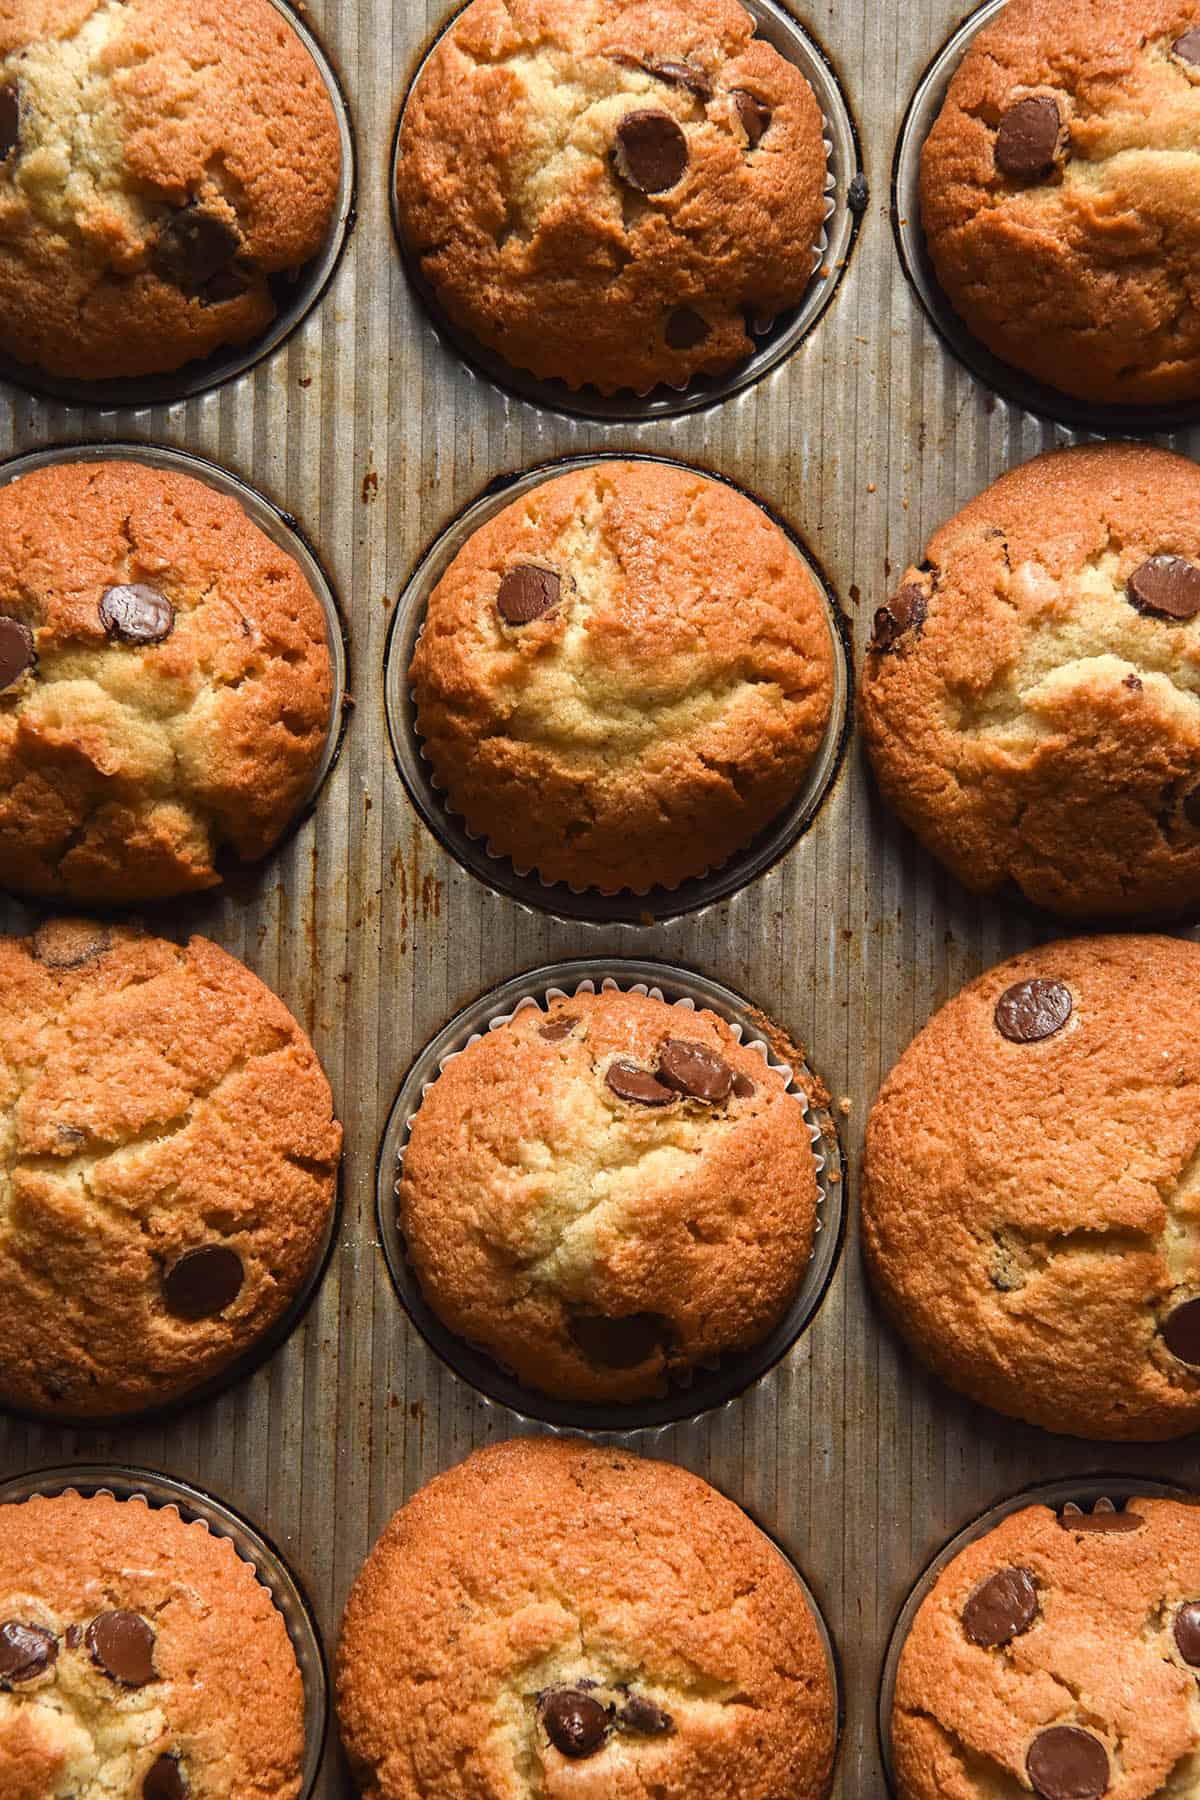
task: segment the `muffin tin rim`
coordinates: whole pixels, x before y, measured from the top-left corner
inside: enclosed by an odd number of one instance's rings
[[[848,1166],[831,1103],[816,1104],[804,1084],[805,1075],[822,1090],[802,1047],[789,1084],[818,1134],[811,1140],[818,1185],[817,1228],[810,1260],[795,1295],[778,1324],[755,1347],[723,1358],[717,1370],[697,1369],[691,1386],[670,1385],[664,1396],[633,1402],[576,1402],[542,1394],[519,1383],[485,1351],[474,1348],[443,1324],[424,1297],[415,1271],[408,1261],[398,1224],[396,1190],[403,1148],[426,1087],[438,1078],[443,1062],[489,1031],[493,1019],[518,1012],[527,998],[540,1004],[551,987],[574,993],[589,979],[600,992],[608,979],[627,992],[639,984],[661,990],[668,1006],[684,999],[743,1029],[743,1042],[764,1041],[751,1000],[691,968],[634,957],[601,956],[566,959],[511,977],[458,1009],[423,1045],[407,1070],[385,1122],[375,1160],[375,1214],[380,1250],[396,1300],[436,1363],[488,1408],[558,1436],[581,1436],[592,1442],[621,1441],[640,1451],[672,1428],[728,1410],[778,1371],[819,1319],[842,1262],[848,1225]],[[710,1399],[692,1400],[708,1380],[720,1390]],[[768,1062],[782,1067],[768,1042]],[[467,1358],[477,1373],[466,1373]]]
[[[199,1522],[209,1534],[229,1542],[239,1560],[253,1570],[257,1582],[267,1591],[287,1633],[301,1679],[303,1702],[304,1751],[298,1800],[310,1800],[323,1766],[330,1734],[331,1698],[328,1660],[316,1612],[304,1583],[271,1536],[241,1511],[197,1482],[136,1465],[89,1460],[75,1465],[53,1464],[0,1480],[0,1507],[25,1504],[35,1498],[57,1498],[73,1491],[85,1499],[109,1493],[120,1505],[141,1502],[156,1510],[175,1510],[186,1527]]]
[[[759,31],[767,20],[808,58],[808,65],[789,55],[814,92],[822,116],[824,141],[828,149],[826,193],[832,205],[823,223],[825,257],[815,267],[803,299],[781,331],[774,320],[767,341],[722,377],[696,377],[678,391],[660,383],[641,396],[626,388],[605,397],[590,382],[573,391],[562,380],[539,378],[518,368],[452,324],[407,247],[400,222],[396,179],[404,118],[411,95],[432,54],[473,0],[456,0],[450,15],[428,38],[411,71],[398,104],[388,165],[389,201],[393,240],[406,280],[439,347],[454,358],[474,380],[536,410],[605,428],[692,417],[728,403],[782,369],[821,325],[837,299],[853,258],[870,202],[851,203],[854,186],[867,180],[862,138],[850,97],[833,59],[811,29],[794,15],[785,0],[738,0]]]
[[[482,490],[454,513],[418,556],[395,602],[384,639],[383,706],[392,762],[420,819],[456,865],[494,894],[533,914],[591,928],[660,926],[699,916],[766,878],[817,828],[847,765],[854,731],[858,685],[850,623],[831,579],[803,534],[768,500],[724,472],[657,450],[579,451],[494,476]],[[723,485],[753,504],[781,532],[813,580],[825,611],[833,659],[833,690],[829,721],[803,788],[749,844],[716,867],[673,888],[653,887],[638,895],[627,888],[609,895],[591,887],[577,892],[564,883],[544,883],[533,869],[522,875],[507,856],[492,855],[485,839],[471,833],[437,786],[417,726],[409,669],[434,590],[473,535],[523,496],[571,472],[614,462],[652,462],[683,470]]]

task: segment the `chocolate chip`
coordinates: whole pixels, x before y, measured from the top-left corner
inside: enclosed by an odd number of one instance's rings
[[[87,1627],[83,1638],[93,1661],[112,1681],[137,1689],[157,1679],[153,1658],[156,1641],[155,1631],[138,1613],[124,1610],[115,1610],[99,1614]]]
[[[675,1730],[672,1716],[644,1696],[631,1695],[617,1714],[617,1724],[623,1728],[644,1736],[661,1736],[670,1734]]]
[[[671,1322],[661,1314],[640,1313],[618,1318],[600,1315],[576,1314],[568,1321],[568,1331],[575,1344],[589,1360],[605,1368],[628,1369],[639,1367],[657,1355],[674,1335]]]
[[[1092,1512],[1086,1515],[1075,1503],[1066,1503],[1058,1520],[1061,1527],[1078,1533],[1097,1534],[1112,1534],[1127,1533],[1139,1530],[1145,1522],[1141,1515],[1124,1510],[1118,1511],[1111,1499],[1100,1498],[1096,1503]]]
[[[1014,1043],[1027,1044],[1043,1040],[1057,1033],[1067,1022],[1072,1014],[1073,1002],[1069,989],[1059,981],[1039,978],[1019,982],[1006,989],[997,1000],[994,1013],[996,1027],[1003,1037]]]
[[[56,1662],[58,1651],[57,1639],[54,1634],[40,1627],[13,1620],[0,1621],[0,1690],[37,1679]]]
[[[678,184],[688,167],[689,155],[687,138],[682,128],[671,115],[660,110],[638,110],[626,114],[618,128],[612,157],[616,172],[627,185],[644,194],[655,194],[669,190]]]
[[[1130,672],[1123,680],[1123,686],[1131,692],[1141,692],[1144,685],[1140,677]]]
[[[1189,620],[1200,613],[1200,567],[1182,557],[1171,555],[1160,555],[1146,561],[1129,577],[1126,596],[1138,611],[1181,621]]]
[[[15,83],[0,87],[0,161],[6,161],[19,146],[21,121],[19,92]]]
[[[204,284],[198,293],[203,306],[217,305],[240,298],[248,291],[252,283],[250,272],[239,266],[231,265],[219,271]]]
[[[111,934],[107,928],[90,921],[70,919],[52,919],[45,922],[36,930],[31,941],[32,955],[46,967],[61,970],[77,968],[107,952],[111,947]]]
[[[542,1697],[541,1717],[550,1740],[563,1755],[572,1759],[582,1759],[592,1755],[601,1748],[608,1734],[610,1710],[579,1688],[556,1690]]]
[[[660,1053],[658,1076],[668,1086],[687,1096],[709,1102],[721,1101],[728,1097],[733,1085],[733,1070],[719,1055],[700,1043],[672,1039],[665,1042]]]
[[[997,1572],[975,1589],[963,1608],[962,1619],[965,1632],[974,1643],[985,1648],[1002,1647],[1029,1630],[1038,1615],[1039,1605],[1033,1574],[1027,1568],[1010,1567]]]
[[[1176,1645],[1182,1658],[1192,1667],[1200,1667],[1200,1602],[1193,1601],[1182,1604],[1176,1611],[1173,1628]]]
[[[1045,1800],[1097,1800],[1108,1791],[1110,1776],[1108,1755],[1103,1745],[1090,1733],[1076,1727],[1056,1726],[1043,1731],[1033,1740],[1027,1756],[1026,1769],[1035,1792]]]
[[[748,91],[739,89],[731,91],[731,101],[738,120],[748,140],[748,147],[752,150],[757,148],[772,121],[772,112],[762,101]]]
[[[34,664],[35,659],[33,632],[24,623],[6,616],[0,616],[0,692],[14,685]]]
[[[621,1099],[652,1107],[664,1106],[672,1102],[675,1097],[673,1092],[646,1069],[626,1060],[617,1060],[609,1066],[606,1076],[607,1086]]]
[[[185,1252],[164,1275],[162,1284],[167,1310],[176,1317],[192,1323],[217,1316],[235,1302],[243,1284],[244,1270],[240,1256],[227,1245],[209,1244]]]
[[[1193,1299],[1182,1304],[1173,1310],[1162,1326],[1162,1335],[1169,1349],[1178,1360],[1189,1365],[1200,1367],[1200,1299]]]
[[[552,1043],[560,1042],[569,1037],[574,1027],[579,1021],[577,1015],[562,1015],[557,1018],[543,1025],[540,1029],[539,1035],[543,1039]]]
[[[519,564],[507,572],[500,585],[496,603],[501,617],[509,624],[522,625],[536,620],[551,612],[560,603],[562,582],[560,576],[553,571],[531,564]]]
[[[733,1076],[732,1091],[735,1097],[746,1099],[754,1096],[758,1090],[751,1078],[738,1070]]]
[[[167,1753],[159,1756],[144,1777],[141,1789],[143,1800],[186,1800],[188,1788],[178,1757],[173,1754]]]
[[[77,1650],[83,1639],[83,1627],[78,1624],[72,1624],[67,1630],[65,1637],[66,1647],[71,1650]]]
[[[703,102],[711,99],[713,90],[710,79],[705,70],[694,63],[683,59],[649,58],[641,65],[654,77],[672,85],[685,88]]]
[[[193,203],[175,213],[162,226],[152,252],[152,265],[159,276],[186,291],[201,290],[231,263],[242,247],[241,236],[231,223]]]
[[[1062,128],[1062,118],[1057,103],[1049,97],[1035,96],[1020,101],[1008,109],[1002,118],[995,144],[995,163],[1007,175],[1021,180],[1036,179],[1047,173],[1055,162]]]
[[[665,341],[670,348],[678,350],[689,350],[704,342],[711,335],[711,327],[707,321],[691,308],[683,307],[677,309],[669,316],[665,328]]]
[[[1173,54],[1188,64],[1200,67],[1200,28],[1195,28],[1186,33],[1173,44]]]
[[[893,649],[901,637],[911,630],[919,634],[928,617],[928,596],[924,589],[914,584],[908,584],[875,613],[873,638],[869,649],[876,654],[885,654]]]
[[[99,601],[99,615],[102,626],[109,636],[130,645],[152,645],[164,641],[173,631],[175,620],[175,608],[158,590],[142,584],[126,584],[109,587]]]

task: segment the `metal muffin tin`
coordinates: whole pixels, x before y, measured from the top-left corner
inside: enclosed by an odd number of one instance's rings
[[[858,132],[850,105],[827,55],[815,37],[777,0],[742,0],[761,38],[801,70],[811,86],[823,114],[829,161],[830,212],[824,232],[824,255],[800,304],[775,319],[763,332],[754,332],[756,343],[752,356],[722,377],[699,377],[680,390],[661,385],[640,396],[628,390],[608,397],[591,385],[574,390],[561,380],[540,380],[529,372],[517,369],[451,321],[404,245],[396,203],[396,177],[404,106],[394,136],[391,187],[393,223],[410,278],[435,332],[482,377],[521,399],[584,419],[627,422],[684,415],[717,404],[761,379],[794,352],[817,325],[834,298],[852,253],[866,201]],[[447,30],[463,7],[460,3],[446,23]],[[427,55],[414,72],[413,83],[420,77]]]
[[[309,1602],[280,1552],[251,1524],[223,1502],[199,1488],[147,1470],[97,1463],[83,1463],[38,1471],[0,1483],[0,1506],[18,1505],[35,1497],[53,1497],[72,1490],[85,1497],[107,1493],[123,1503],[144,1503],[154,1509],[175,1509],[186,1524],[201,1522],[213,1537],[229,1539],[240,1559],[252,1567],[260,1583],[268,1590],[288,1632],[302,1679],[305,1745],[299,1800],[310,1800],[325,1749],[329,1712],[329,1684],[321,1642]]]
[[[719,902],[765,873],[813,824],[838,771],[850,732],[853,684],[844,614],[815,558],[784,520],[773,517],[812,577],[824,602],[833,653],[833,693],[829,724],[801,789],[780,815],[743,850],[723,864],[676,887],[611,894],[543,882],[534,871],[518,870],[509,858],[495,855],[450,807],[438,784],[417,730],[416,707],[408,671],[426,620],[429,599],[455,558],[475,532],[517,500],[547,482],[608,459],[581,456],[497,480],[436,540],[415,570],[393,615],[384,678],[389,735],[401,776],[421,817],[458,862],[496,891],[527,906],[581,922],[634,924],[669,919]],[[664,458],[634,457],[638,460],[670,461]]]
[[[837,295],[801,350],[725,400],[690,416],[590,422],[504,393],[434,335],[394,246],[389,182],[395,121],[414,70],[446,22],[455,0],[310,0],[306,16],[343,74],[363,155],[362,217],[326,297],[274,356],[225,387],[170,406],[78,411],[0,387],[0,456],[74,438],[164,442],[222,465],[304,524],[343,603],[353,662],[354,719],[313,814],[253,875],[153,917],[154,930],[209,935],[256,970],[311,1032],[347,1131],[343,1214],[327,1273],[304,1319],[276,1352],[236,1386],[171,1418],[91,1433],[0,1417],[0,1475],[97,1459],[163,1469],[262,1521],[304,1583],[330,1650],[348,1590],[372,1542],[407,1496],[480,1443],[536,1428],[487,1402],[452,1373],[409,1323],[388,1276],[376,1216],[377,1154],[396,1095],[417,1055],[463,1009],[525,970],[602,955],[688,968],[754,1000],[811,1054],[832,1093],[853,1191],[867,1113],[883,1077],[934,1011],[976,974],[1064,929],[1000,899],[985,904],[963,893],[880,805],[854,743],[809,830],[775,863],[729,898],[651,925],[566,919],[496,892],[468,873],[418,815],[395,768],[386,723],[384,668],[389,623],[414,567],[488,484],[575,455],[658,454],[732,479],[800,528],[845,609],[857,663],[877,608],[936,528],[1008,468],[1071,436],[977,380],[947,349],[905,282],[887,212],[888,180],[901,121],[931,59],[958,26],[964,0],[916,0],[894,7],[784,0],[825,45],[862,129],[863,164],[875,198]],[[836,1800],[877,1800],[884,1783],[877,1731],[879,1681],[890,1631],[916,1576],[960,1523],[1031,1482],[1084,1478],[1114,1463],[1113,1449],[1049,1435],[974,1407],[936,1382],[903,1350],[867,1290],[850,1203],[846,1245],[817,1318],[771,1375],[730,1405],[636,1441],[657,1456],[686,1464],[739,1502],[807,1573],[840,1649],[846,1716]],[[1128,1485],[1200,1481],[1198,1439],[1119,1450]],[[350,1800],[354,1789],[331,1735],[314,1796]],[[32,909],[0,899],[0,930],[28,930]],[[1161,440],[1200,455],[1200,430]]]

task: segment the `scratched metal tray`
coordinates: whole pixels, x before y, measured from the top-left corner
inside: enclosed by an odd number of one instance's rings
[[[840,289],[806,342],[757,384],[691,417],[606,423],[569,418],[508,396],[455,360],[407,284],[392,235],[388,178],[396,117],[413,68],[450,10],[450,0],[308,0],[305,17],[344,82],[358,140],[358,223],[328,294],[274,357],[218,390],[176,405],[100,412],[40,400],[0,386],[0,455],[82,438],[161,441],[221,462],[296,517],[334,580],[348,630],[350,687],[356,703],[339,760],[311,819],[256,875],[170,915],[170,931],[201,930],[250,963],[310,1028],[333,1085],[348,1137],[340,1237],[319,1295],[289,1342],[242,1384],[168,1421],[120,1431],[64,1431],[0,1419],[0,1478],[57,1464],[118,1463],[159,1470],[215,1494],[260,1526],[302,1581],[331,1651],[345,1594],[370,1544],[405,1496],[478,1443],[531,1427],[486,1404],[448,1372],[408,1322],[388,1275],[375,1224],[375,1161],[389,1114],[412,1059],[464,1005],[520,972],[591,955],[662,959],[727,985],[781,1022],[829,1086],[849,1163],[849,1238],[820,1313],[781,1367],[730,1407],[653,1439],[653,1453],[687,1463],[743,1503],[802,1567],[831,1626],[843,1670],[847,1718],[835,1792],[846,1800],[874,1800],[884,1789],[876,1726],[879,1681],[891,1626],[916,1579],[945,1541],[1002,1497],[1038,1482],[1100,1473],[1196,1483],[1200,1466],[1195,1444],[1128,1449],[1056,1439],[976,1410],[919,1373],[882,1323],[864,1288],[854,1214],[865,1112],[884,1074],[933,1010],[989,963],[1056,933],[1052,924],[1016,907],[972,902],[942,876],[877,804],[856,742],[810,830],[760,879],[720,904],[652,927],[557,920],[496,893],[460,868],[414,812],[388,746],[383,659],[392,609],[429,546],[493,480],[564,455],[638,451],[701,462],[761,496],[808,544],[836,591],[862,655],[873,611],[940,520],[1005,469],[1070,435],[986,390],[948,351],[902,274],[890,214],[896,136],[923,74],[962,19],[961,0],[869,6],[865,0],[789,0],[841,80],[859,129],[872,198]],[[332,1740],[315,1791],[321,1800],[348,1800],[351,1790]],[[34,914],[0,900],[2,927],[24,930]],[[1200,432],[1159,440],[1200,454]]]

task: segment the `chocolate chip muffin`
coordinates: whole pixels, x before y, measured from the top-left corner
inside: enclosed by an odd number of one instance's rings
[[[1014,890],[1040,906],[1069,917],[1172,917],[1200,905],[1200,471],[1191,461],[1148,446],[1113,444],[1054,452],[1007,474],[933,536],[921,565],[909,570],[897,595],[879,611],[863,683],[862,716],[866,741],[883,796],[930,850],[974,893]]]
[[[653,1795],[659,1800],[818,1800],[827,1792],[836,1736],[836,1700],[829,1660],[805,1594],[782,1556],[740,1511],[700,1479],[676,1467],[572,1442],[527,1439],[488,1447],[428,1485],[395,1516],[363,1568],[346,1607],[338,1653],[337,1696],[343,1737],[360,1791],[371,1800],[592,1800]]]
[[[30,895],[88,903],[152,901],[213,887],[228,862],[266,856],[313,788],[330,728],[332,670],[325,615],[298,564],[266,537],[234,500],[197,480],[138,462],[105,461],[47,466],[0,488],[0,884]]]
[[[0,1403],[41,1414],[98,1420],[175,1401],[213,1378],[278,1325],[310,1275],[330,1222],[341,1141],[328,1086],[308,1040],[282,1003],[245,968],[212,943],[196,937],[185,948],[131,931],[63,919],[46,922],[31,939],[0,938]]]
[[[293,1647],[271,1596],[229,1540],[214,1536],[200,1523],[186,1524],[174,1508],[70,1492],[0,1506],[0,1790],[7,1800],[117,1800],[294,1800],[300,1791],[304,1743],[303,1689]]]
[[[609,891],[671,888],[724,863],[773,821],[801,790],[827,734],[834,695],[833,642],[823,595],[785,533],[742,493],[691,470],[641,460],[584,467],[538,486],[474,532],[432,595],[411,671],[419,734],[450,807],[493,852],[550,882]]]
[[[277,314],[272,281],[296,273],[322,249],[331,228],[340,178],[340,140],[329,94],[310,53],[271,0],[243,0],[234,8],[212,0],[8,0],[0,15],[0,351],[58,377],[92,380],[165,374],[228,345],[246,344],[264,332]]]
[[[480,1346],[528,1386],[568,1400],[630,1401],[662,1392],[669,1377],[685,1377],[697,1364],[754,1346],[776,1325],[796,1293],[810,1260],[817,1219],[816,1165],[803,1107],[779,1074],[712,1012],[683,1010],[651,997],[611,990],[526,1007],[450,1061],[427,1094],[413,1124],[398,1190],[402,1232],[427,1300],[448,1328]]]
[[[864,1238],[868,1264],[888,1311],[911,1344],[942,1378],[974,1400],[1046,1428],[1097,1439],[1168,1440],[1200,1426],[1200,945],[1165,937],[1108,937],[1065,941],[1027,952],[987,972],[942,1009],[908,1049],[884,1085],[868,1122],[863,1188]]]
[[[922,153],[921,204],[927,244],[941,286],[969,329],[995,356],[1061,391],[1101,406],[1178,404],[1200,400],[1200,321],[1195,274],[1200,257],[1200,212],[1191,164],[1200,134],[1200,5],[1197,0],[1012,0],[969,46]]]
[[[1119,1511],[1107,1500],[1088,1511],[1068,1505],[1060,1514],[1041,1504],[1016,1512],[953,1558],[919,1609],[900,1658],[891,1726],[894,1771],[900,1800],[990,1800],[1032,1792],[1043,1800],[1181,1800],[1200,1791],[1200,1707],[1196,1699],[1200,1664],[1200,1508],[1175,1501],[1134,1497]]]
[[[437,44],[417,79],[403,116],[398,155],[398,219],[406,246],[452,322],[520,370],[609,393],[726,372],[753,353],[752,328],[799,304],[816,271],[826,215],[827,154],[819,105],[801,71],[755,35],[754,22],[733,0],[473,0]]]

